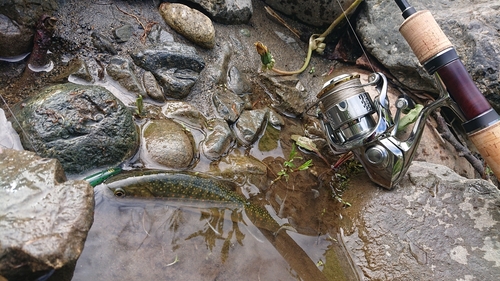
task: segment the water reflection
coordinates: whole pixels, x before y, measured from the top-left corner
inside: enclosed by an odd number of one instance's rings
[[[85,247],[77,264],[73,280],[233,280],[299,280],[288,264],[245,215],[243,209],[200,205],[192,202],[182,202],[174,200],[149,200],[133,198],[114,198],[110,190],[101,186],[96,186],[96,198],[95,221],[89,233]]]

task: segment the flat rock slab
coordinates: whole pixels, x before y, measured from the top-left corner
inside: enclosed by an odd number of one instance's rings
[[[344,241],[354,260],[368,280],[500,280],[500,192],[495,186],[484,180],[463,178],[445,166],[424,162],[414,161],[407,174],[398,187],[391,191],[383,190],[362,182],[369,179],[361,177],[352,180],[352,186],[342,199],[352,203],[352,207],[343,210],[341,223],[345,236]]]
[[[93,221],[94,199],[92,187],[85,181],[66,181],[66,177],[60,163],[54,159],[41,158],[32,152],[7,149],[0,148],[0,276],[4,276],[10,280],[31,280],[32,274],[61,268],[69,264],[74,264],[81,254],[87,234]]]

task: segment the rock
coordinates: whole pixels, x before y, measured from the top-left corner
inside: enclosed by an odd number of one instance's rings
[[[222,42],[220,46],[212,51],[214,52],[213,59],[213,63],[209,64],[204,71],[203,75],[207,77],[208,83],[212,83],[218,85],[226,83],[227,77],[226,73],[228,70],[228,66],[233,52],[231,44],[228,42]]]
[[[185,98],[189,93],[192,87],[199,78],[199,73],[205,66],[204,60],[199,56],[194,48],[189,46],[173,42],[167,42],[161,46],[157,46],[151,49],[146,49],[137,51],[131,54],[135,64],[148,71],[152,72],[156,79],[162,87],[165,95],[172,98],[181,99]]]
[[[151,29],[147,37],[149,42],[153,45],[161,45],[168,42],[173,42],[174,40],[173,36],[159,25],[155,24]]]
[[[167,24],[176,31],[194,43],[204,48],[211,49],[215,46],[215,29],[210,19],[202,13],[183,4],[163,2],[160,6],[160,13]]]
[[[160,86],[152,73],[148,71],[145,71],[142,78],[143,84],[148,97],[158,102],[165,102],[165,98],[163,94],[162,88]]]
[[[168,118],[174,119],[194,128],[198,129],[202,129],[206,127],[207,121],[205,117],[200,111],[193,106],[188,103],[180,101],[168,101],[162,108],[162,113]]]
[[[364,177],[353,180],[352,187],[344,194],[343,199],[353,203],[352,208],[343,209],[341,213],[342,218],[340,227],[344,230],[344,237],[345,246],[352,255],[355,263],[360,267],[367,279],[372,280],[496,280],[500,278],[500,258],[498,250],[500,246],[500,215],[498,208],[500,201],[500,193],[497,187],[483,180],[462,178],[445,166],[423,162],[414,161],[399,186],[389,192],[376,191],[370,186],[364,187],[359,183],[368,180]]]
[[[214,21],[225,24],[242,24],[247,23],[250,19],[252,15],[253,11],[251,0],[188,0],[191,2],[200,5],[210,16]]]
[[[92,42],[94,46],[98,51],[108,53],[113,55],[117,55],[118,53],[116,49],[113,45],[110,39],[103,35],[97,32],[92,32],[91,36],[92,38]]]
[[[471,3],[470,1],[456,1],[451,5],[442,4],[427,0],[411,1],[417,10],[430,10],[437,22],[455,47],[461,59],[481,91],[498,111],[500,110],[500,100],[497,94],[500,90],[500,84],[498,80],[500,69],[500,41],[497,34],[500,27],[500,23],[497,19],[500,7],[495,1],[484,1]],[[403,21],[400,11],[395,3],[390,1],[382,2],[374,0],[367,0],[357,22],[357,28],[364,46],[374,56],[396,77],[404,84],[414,89],[437,92],[433,77],[429,76],[421,69],[415,56],[398,30]]]
[[[159,69],[155,71],[155,76],[159,82],[163,86],[163,90],[166,96],[176,99],[182,99],[188,96],[191,89],[199,78],[199,74],[191,70],[187,69],[183,69],[179,70],[175,69]]]
[[[18,150],[23,150],[23,148],[18,134],[13,128],[11,122],[9,122],[6,118],[4,110],[0,108],[0,149],[3,147]]]
[[[346,10],[356,0],[342,1],[342,8],[339,5],[337,1],[309,0],[265,0],[264,2],[276,10],[294,18],[295,19],[309,25],[321,27],[329,26],[339,15],[342,15],[342,9]]]
[[[69,62],[70,74],[71,75],[75,77],[91,83],[94,82],[94,79],[90,73],[87,64],[82,60],[76,58],[74,59],[73,59]]]
[[[193,136],[184,127],[169,119],[164,120],[154,120],[145,125],[143,136],[144,136],[145,147],[150,158],[159,164],[169,168],[180,169],[184,169],[189,167],[193,163],[195,154],[196,153],[195,149]]]
[[[250,82],[246,78],[239,70],[236,66],[232,66],[229,70],[227,76],[227,87],[235,93],[240,96],[246,93],[251,93],[252,91],[252,87]]]
[[[55,0],[40,1],[36,0],[27,0],[23,1],[11,0],[5,0],[0,3],[0,13],[5,15],[18,24],[30,28],[34,28],[38,19],[44,14],[50,15],[55,14],[59,10],[61,1]]]
[[[67,181],[61,165],[57,160],[41,158],[28,151],[19,151],[0,148],[0,275],[10,280],[34,280],[55,269],[60,271],[67,270],[72,276],[72,270],[83,249],[87,234],[93,221],[94,195],[92,187],[85,181],[77,180]],[[70,280],[71,278],[57,278],[57,270],[52,280]]]
[[[228,152],[234,140],[233,134],[226,121],[221,119],[216,118],[208,121],[208,125],[209,131],[205,139],[202,144],[202,151],[207,158],[211,160],[217,160]]]
[[[118,164],[128,157],[135,151],[138,140],[138,135],[130,111],[107,90],[99,86],[87,86],[69,83],[45,88],[38,95],[34,96],[23,103],[23,109],[18,106],[13,111],[23,128],[23,134],[21,140],[25,149],[35,151],[42,157],[55,158],[60,161],[66,172],[73,173],[78,173],[101,166]],[[16,122],[14,127],[16,131],[22,132]]]
[[[263,109],[247,110],[243,111],[241,115],[233,128],[234,133],[240,142],[244,145],[250,145],[257,140],[258,137],[267,121],[268,110],[269,109],[265,108]]]
[[[294,77],[282,77],[272,76],[264,73],[260,73],[259,77],[264,84],[268,92],[272,94],[273,99],[276,103],[273,107],[282,113],[288,115],[293,115],[297,116],[302,114],[305,111],[306,107],[305,101],[307,97],[307,93],[303,90],[299,90],[297,86],[301,83]]]
[[[148,71],[155,73],[155,70],[160,69],[189,69],[199,73],[205,68],[205,63],[202,57],[199,56],[195,48],[180,43],[172,42],[166,42],[160,46],[156,46],[152,48],[145,49],[141,49],[130,54],[135,64]]]
[[[255,158],[242,155],[235,151],[235,152],[228,155],[220,160],[217,167],[218,171],[213,173],[236,182],[242,186],[248,183],[254,186],[248,188],[251,190],[244,190],[248,193],[255,194],[259,192],[258,187],[263,186],[266,180],[267,168],[262,162]]]
[[[212,97],[213,102],[218,113],[223,119],[233,124],[239,117],[244,107],[244,101],[237,95],[231,91],[223,89],[218,88]]]
[[[129,91],[137,95],[141,95],[145,96],[146,92],[142,84],[138,80],[132,68],[133,64],[127,59],[123,57],[119,56],[115,56],[111,58],[106,70],[109,76],[124,88]]]
[[[130,39],[133,34],[134,30],[133,26],[129,24],[126,24],[112,30],[112,32],[117,43],[122,43],[126,42]]]
[[[33,45],[33,30],[24,26],[20,25],[6,16],[0,13],[0,57],[12,57],[17,56],[28,53],[32,49]]]

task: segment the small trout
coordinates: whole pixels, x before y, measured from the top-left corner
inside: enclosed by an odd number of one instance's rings
[[[218,179],[197,173],[188,173],[157,171],[142,171],[123,174],[113,177],[105,183],[109,189],[113,191],[114,195],[118,197],[165,198],[169,198],[193,200],[199,200],[203,202],[218,202],[234,204],[245,209],[247,215],[256,227],[265,229],[276,233],[282,228],[290,229],[288,225],[280,226],[271,216],[268,211],[261,207],[251,203],[242,196],[233,191],[236,189],[236,184],[225,180]]]

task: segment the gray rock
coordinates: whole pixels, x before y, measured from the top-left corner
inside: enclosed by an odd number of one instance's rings
[[[98,86],[85,86],[68,83],[45,88],[39,94],[25,101],[23,108],[16,107],[14,114],[22,126],[24,132],[21,138],[24,147],[29,150],[36,151],[40,156],[59,159],[66,172],[77,173],[105,165],[116,165],[132,154],[137,146],[138,136],[130,111],[105,88]],[[14,128],[19,132],[21,131],[16,122]]]
[[[367,179],[357,179],[353,186],[343,197],[346,201],[360,199],[353,206],[342,211],[344,234],[344,241],[347,249],[353,254],[354,262],[360,267],[367,279],[372,280],[498,280],[500,276],[500,258],[499,254],[500,240],[500,213],[498,209],[500,202],[500,192],[495,186],[483,180],[462,178],[445,166],[424,162],[414,161],[405,177],[396,189],[389,192],[371,190],[369,197],[366,190],[360,187],[364,184],[355,184]]]
[[[127,59],[123,57],[119,56],[115,56],[111,58],[106,70],[109,76],[116,81],[123,87],[127,90],[138,95],[146,95],[146,92],[143,86],[137,78],[133,70],[133,64]]]
[[[132,53],[131,56],[135,64],[148,71],[152,72],[156,79],[162,87],[165,95],[174,98],[181,99],[187,96],[199,77],[199,73],[205,66],[204,60],[199,56],[194,48],[189,46],[174,42],[166,42],[162,45],[149,49],[140,50]]]
[[[243,111],[233,128],[233,130],[238,140],[244,145],[250,145],[257,140],[265,125],[267,121],[268,111],[270,111],[266,108],[262,109],[248,110]]]
[[[195,48],[180,43],[172,42],[165,42],[165,44],[151,48],[139,50],[130,54],[135,64],[148,71],[155,72],[155,70],[164,68],[167,69],[189,69],[199,73],[205,68],[205,63],[202,57],[199,56]]]
[[[302,114],[305,111],[306,107],[305,101],[307,97],[307,92],[297,89],[297,85],[300,83],[298,79],[294,77],[282,77],[274,76],[264,73],[260,73],[259,77],[263,83],[267,92],[271,94],[275,103],[273,105],[275,109],[284,114],[297,116]]]
[[[426,0],[415,0],[410,3],[418,10],[429,9],[441,28],[456,48],[459,55],[481,91],[499,111],[500,101],[497,94],[500,90],[500,84],[498,80],[498,74],[500,70],[500,40],[497,35],[500,25],[498,14],[500,10],[500,5],[494,1],[483,1],[471,3],[470,1],[454,1],[452,5]],[[429,76],[421,69],[415,56],[398,30],[403,20],[400,11],[393,1],[385,1],[367,0],[363,10],[358,20],[357,29],[367,50],[377,58],[400,81],[412,88],[421,90],[437,92],[433,78]]]
[[[204,154],[208,159],[213,160],[217,160],[228,152],[234,140],[234,137],[230,128],[225,120],[215,118],[208,121],[208,125],[209,131],[205,139],[202,144],[202,150]]]
[[[165,2],[160,5],[160,12],[164,20],[169,26],[192,42],[204,48],[211,49],[215,46],[215,29],[210,19],[202,13],[183,4]]]
[[[133,34],[134,30],[133,26],[129,24],[126,24],[114,29],[113,30],[112,32],[117,43],[122,43],[126,42],[130,39]]]
[[[240,24],[247,23],[250,19],[252,15],[253,11],[251,0],[188,0],[191,2],[200,5],[210,16],[214,21],[225,24]]]
[[[148,35],[148,41],[153,45],[161,45],[168,42],[173,42],[174,40],[173,36],[159,25],[157,24],[151,28],[151,30]]]
[[[56,159],[47,159],[41,158],[28,151],[19,151],[0,148],[0,275],[10,280],[33,280],[53,269],[74,269],[74,265],[82,252],[87,234],[93,221],[94,199],[92,187],[84,180],[67,181],[61,165]],[[69,280],[72,278],[60,278],[56,280]]]
[[[212,99],[215,106],[216,110],[221,117],[228,122],[233,123],[238,119],[244,107],[244,101],[237,95],[231,91],[223,89],[217,88],[215,93],[213,94]]]
[[[196,72],[189,69],[159,69],[154,72],[154,74],[157,80],[163,87],[163,91],[167,97],[178,99],[182,99],[188,96],[191,89],[199,78],[199,74]]]
[[[143,84],[148,97],[158,102],[165,102],[165,97],[163,94],[162,88],[161,88],[156,79],[152,73],[148,71],[145,71],[142,78]]]
[[[18,56],[30,52],[33,46],[33,36],[34,38],[33,30],[23,26],[17,23],[6,16],[0,13],[0,57],[9,57]]]
[[[162,113],[168,118],[174,119],[197,129],[202,129],[206,127],[207,121],[205,117],[200,111],[193,106],[188,103],[180,101],[167,101],[165,105],[162,108]]]
[[[146,150],[150,158],[159,164],[169,168],[180,169],[188,168],[193,163],[196,151],[195,152],[194,139],[190,132],[185,129],[184,127],[169,119],[164,120],[158,120],[150,121],[146,126],[143,133]]]
[[[229,70],[227,76],[227,87],[231,90],[238,95],[242,95],[246,93],[251,93],[252,91],[252,87],[250,82],[246,78],[239,70],[236,66],[232,66]]]
[[[20,25],[25,26],[29,28],[34,28],[38,19],[44,14],[50,15],[56,13],[60,7],[60,2],[62,1],[54,0],[41,1],[37,0],[26,0],[22,1],[12,0],[5,0],[0,3],[0,14],[3,14],[7,16],[13,21]]]
[[[209,64],[203,73],[203,76],[207,77],[208,83],[212,83],[218,85],[226,83],[227,78],[226,73],[228,70],[228,66],[233,52],[231,44],[228,42],[221,42],[220,46],[212,51],[214,52],[213,59],[213,63]]]
[[[98,51],[108,53],[113,55],[117,55],[118,53],[116,49],[110,39],[103,35],[97,32],[92,32],[91,36],[92,38],[92,42],[94,46]]]
[[[306,24],[320,27],[329,26],[338,16],[342,14],[342,10],[337,1],[309,0],[265,0],[264,2],[266,3],[274,9]],[[350,0],[348,1],[341,1],[343,10],[346,10],[355,0]]]

